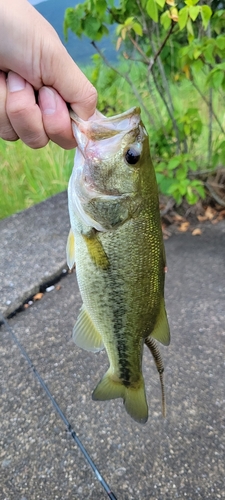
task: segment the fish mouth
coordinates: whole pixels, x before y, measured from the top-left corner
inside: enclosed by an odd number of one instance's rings
[[[87,120],[82,120],[71,108],[69,112],[73,123],[77,126],[79,130],[85,134],[89,139],[96,140],[106,139],[121,132],[127,133],[130,130],[137,127],[140,122],[140,117],[141,111],[139,107],[135,106],[129,109],[118,115],[110,116],[108,117],[103,115],[97,109],[94,115]]]
[[[71,108],[70,111],[70,115],[72,122],[73,131],[79,147],[82,149],[82,143],[81,136],[85,135],[87,140],[101,140],[111,138],[115,135],[123,133],[123,135],[135,128],[140,124],[140,114],[141,112],[139,107],[133,107],[128,110],[120,114],[110,117],[106,117],[96,110],[95,114],[86,121],[83,120],[79,117],[76,114]]]

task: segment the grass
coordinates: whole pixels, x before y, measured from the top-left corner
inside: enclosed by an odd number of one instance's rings
[[[0,139],[0,219],[29,207],[67,188],[69,178],[72,170],[73,164],[74,151],[65,151],[53,143],[49,143],[45,148],[37,150],[32,150],[20,141],[14,142],[7,142]]]

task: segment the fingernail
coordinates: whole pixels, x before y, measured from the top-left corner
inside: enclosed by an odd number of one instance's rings
[[[48,115],[55,113],[56,109],[56,100],[54,91],[47,87],[42,87],[39,91],[39,103],[42,113]]]
[[[25,89],[26,83],[24,79],[19,75],[13,72],[10,72],[8,73],[7,84],[10,92],[16,92]]]

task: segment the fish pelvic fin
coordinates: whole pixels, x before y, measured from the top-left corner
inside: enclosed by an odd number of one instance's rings
[[[150,335],[155,339],[164,345],[168,346],[170,343],[170,333],[168,321],[166,312],[164,299],[162,298],[161,302],[160,309],[156,323],[154,328]]]
[[[95,236],[91,236],[83,235],[83,237],[85,240],[87,246],[88,252],[92,260],[95,264],[98,267],[104,270],[105,270],[110,266],[108,258],[100,241],[96,235]]]
[[[92,395],[92,400],[109,400],[118,398],[122,398],[124,403],[125,409],[132,419],[139,423],[144,424],[147,422],[148,416],[148,408],[147,404],[143,377],[141,377],[140,381],[138,386],[134,387],[127,387],[123,384],[121,380],[115,380],[109,370],[108,370],[99,383],[95,389]]]
[[[76,323],[73,330],[73,337],[72,335],[73,340],[77,346],[85,350],[93,352],[98,352],[104,348],[104,344],[101,336],[94,325],[84,306],[82,306]]]
[[[72,230],[71,228],[68,236],[66,250],[67,260],[67,264],[70,270],[72,269],[75,263],[75,238]]]

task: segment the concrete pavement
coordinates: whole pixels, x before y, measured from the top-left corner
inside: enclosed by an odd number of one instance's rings
[[[120,400],[96,403],[91,398],[91,393],[108,366],[106,353],[91,354],[79,349],[71,341],[71,334],[81,302],[74,272],[60,281],[61,288],[45,294],[42,299],[10,319],[9,323],[93,459],[119,500],[225,499],[225,331],[225,222],[214,225],[204,224],[202,236],[193,237],[190,232],[172,235],[166,242],[168,273],[166,281],[166,301],[171,331],[171,346],[161,349],[164,359],[167,402],[167,417],[164,421],[161,415],[160,385],[153,361],[146,349],[143,362],[149,408],[149,421],[144,427],[132,421],[126,413]],[[66,430],[5,327],[0,327],[0,378],[1,382],[0,409],[0,500],[64,500],[103,499],[108,498]],[[65,265],[65,247],[68,230],[68,218],[65,194],[61,194],[18,215],[0,222],[0,294],[1,312],[9,314],[46,281],[60,274]],[[10,295],[10,282],[15,285]],[[10,309],[5,303],[11,299]],[[33,242],[31,251],[28,242]]]

